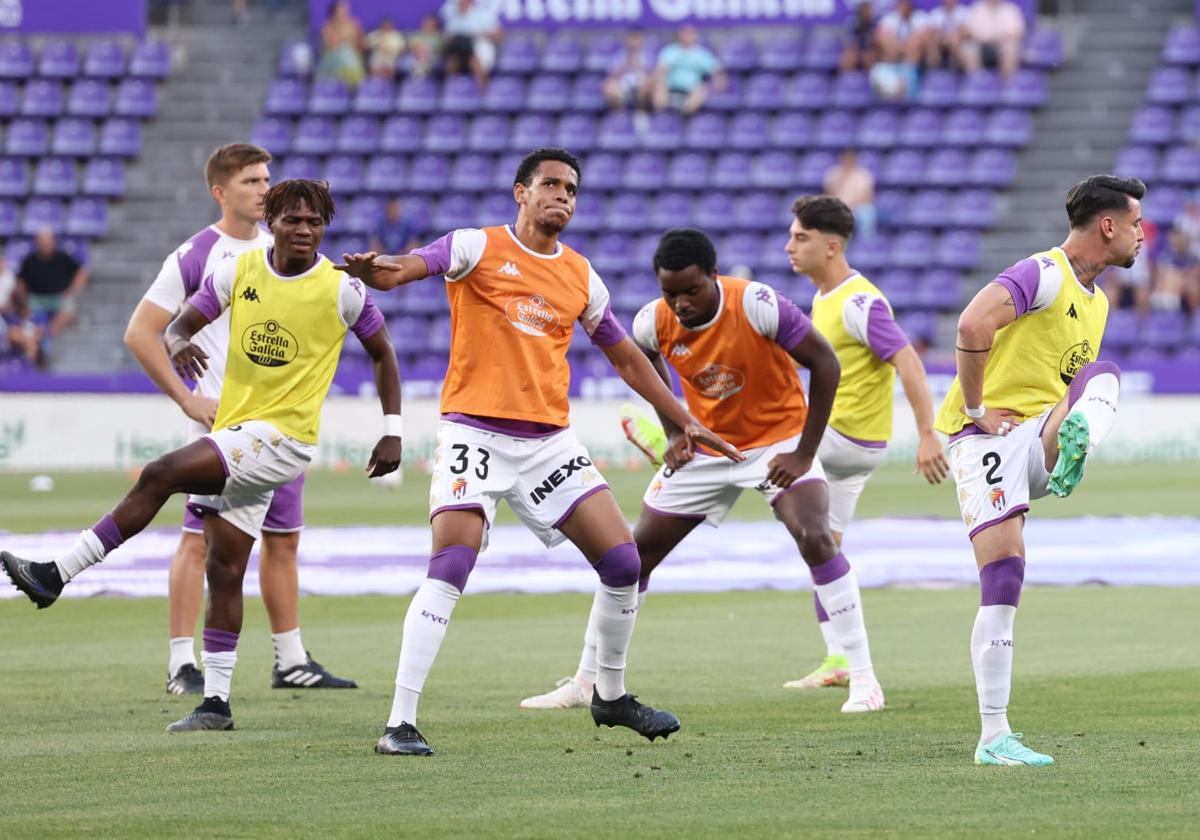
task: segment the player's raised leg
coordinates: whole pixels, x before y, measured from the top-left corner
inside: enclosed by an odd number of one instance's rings
[[[1058,406],[1043,431],[1043,444],[1045,448],[1047,469],[1052,471],[1048,483],[1049,488],[1056,496],[1065,497],[1072,492],[1082,478],[1086,460],[1107,435],[1115,422],[1120,390],[1120,368],[1112,361],[1098,361],[1084,365],[1071,382],[1066,399]]]

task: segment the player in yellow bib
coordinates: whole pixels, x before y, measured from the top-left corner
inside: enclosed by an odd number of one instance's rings
[[[1024,576],[1025,552],[1022,530],[1030,500],[1052,493],[1066,497],[1080,480],[1086,458],[1112,428],[1119,398],[1119,369],[1112,362],[1096,361],[1108,313],[1108,299],[1094,281],[1108,266],[1132,266],[1144,238],[1140,202],[1146,187],[1137,179],[1097,174],[1078,183],[1068,192],[1066,206],[1071,231],[1062,246],[1036,254],[1009,267],[975,296],[958,319],[957,375],[938,414],[935,427],[950,437],[949,451],[962,514],[972,542],[981,580],[981,604],[972,633],[971,647],[982,726],[974,761],[980,764],[1041,766],[1054,763],[1051,757],[1028,749],[1008,725],[1007,708],[1011,687],[1014,623]]]
[[[203,519],[208,554],[206,567],[209,593],[204,632],[204,700],[190,715],[168,727],[169,732],[234,728],[229,695],[243,613],[242,584],[253,543],[258,539],[274,490],[296,479],[307,467],[315,451],[321,410],[347,333],[353,330],[371,357],[384,418],[384,431],[367,467],[372,477],[394,471],[400,463],[400,384],[396,358],[382,318],[362,283],[336,270],[317,250],[336,207],[324,182],[292,180],[273,186],[264,197],[264,215],[274,237],[274,248],[248,251],[221,263],[166,331],[168,353],[181,376],[198,379],[205,375],[207,354],[190,340],[201,329],[229,308],[231,330],[223,390],[211,433],[146,465],[134,487],[117,506],[78,538],[68,553],[52,562],[34,563],[0,551],[0,561],[12,581],[41,608],[52,605],[68,581],[145,528],[175,493],[193,494],[188,506]]]

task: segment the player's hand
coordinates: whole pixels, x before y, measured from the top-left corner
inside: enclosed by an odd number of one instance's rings
[[[1022,418],[1020,414],[1010,409],[1004,408],[986,408],[984,416],[970,421],[988,435],[1006,436],[1022,422]]]
[[[809,472],[812,466],[813,457],[802,455],[796,451],[777,455],[768,463],[768,471],[767,480],[776,486],[782,488],[787,488],[799,478]]]
[[[701,444],[721,454],[735,462],[745,461],[746,456],[723,439],[699,423],[693,420],[684,427],[683,432],[686,441],[685,450],[689,458],[694,454],[694,449],[697,444]]]
[[[343,253],[342,262],[333,267],[355,277],[362,279],[366,284],[375,288],[384,274],[401,271],[402,267],[397,263],[384,257],[373,251],[363,253]],[[391,288],[392,284],[388,284],[386,288]]]
[[[949,465],[944,453],[944,448],[940,439],[934,431],[930,430],[921,435],[917,453],[916,465],[914,469],[914,474],[922,473],[930,484],[939,484],[944,480],[949,471]]]
[[[689,450],[689,443],[686,434],[676,433],[669,438],[667,447],[664,453],[663,462],[670,469],[678,469],[693,459],[694,452]]]
[[[401,462],[402,450],[402,439],[398,436],[384,436],[379,440],[374,449],[365,471],[368,473],[368,477],[373,478],[391,473],[397,470]]]
[[[182,402],[181,407],[186,416],[201,424],[207,429],[211,430],[216,414],[218,406],[217,400],[197,394],[191,394]]]
[[[179,340],[175,342],[168,341],[167,349],[176,372],[182,378],[186,379],[199,380],[207,369],[208,355],[200,348],[191,342]]]

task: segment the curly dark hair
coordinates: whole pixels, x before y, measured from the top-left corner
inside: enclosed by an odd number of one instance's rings
[[[264,216],[268,226],[276,218],[284,214],[303,200],[321,217],[327,226],[336,213],[336,205],[329,188],[328,182],[308,179],[288,179],[271,186],[264,198]]]
[[[675,228],[667,231],[662,235],[653,258],[653,267],[656,272],[661,269],[672,271],[678,271],[694,264],[706,274],[712,274],[717,268],[717,255],[714,245],[707,235],[698,229],[684,228]]]

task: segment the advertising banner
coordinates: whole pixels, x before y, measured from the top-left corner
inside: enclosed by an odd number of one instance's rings
[[[38,34],[127,33],[141,35],[145,33],[147,21],[147,0],[51,0],[0,0],[0,34],[9,33]]]

